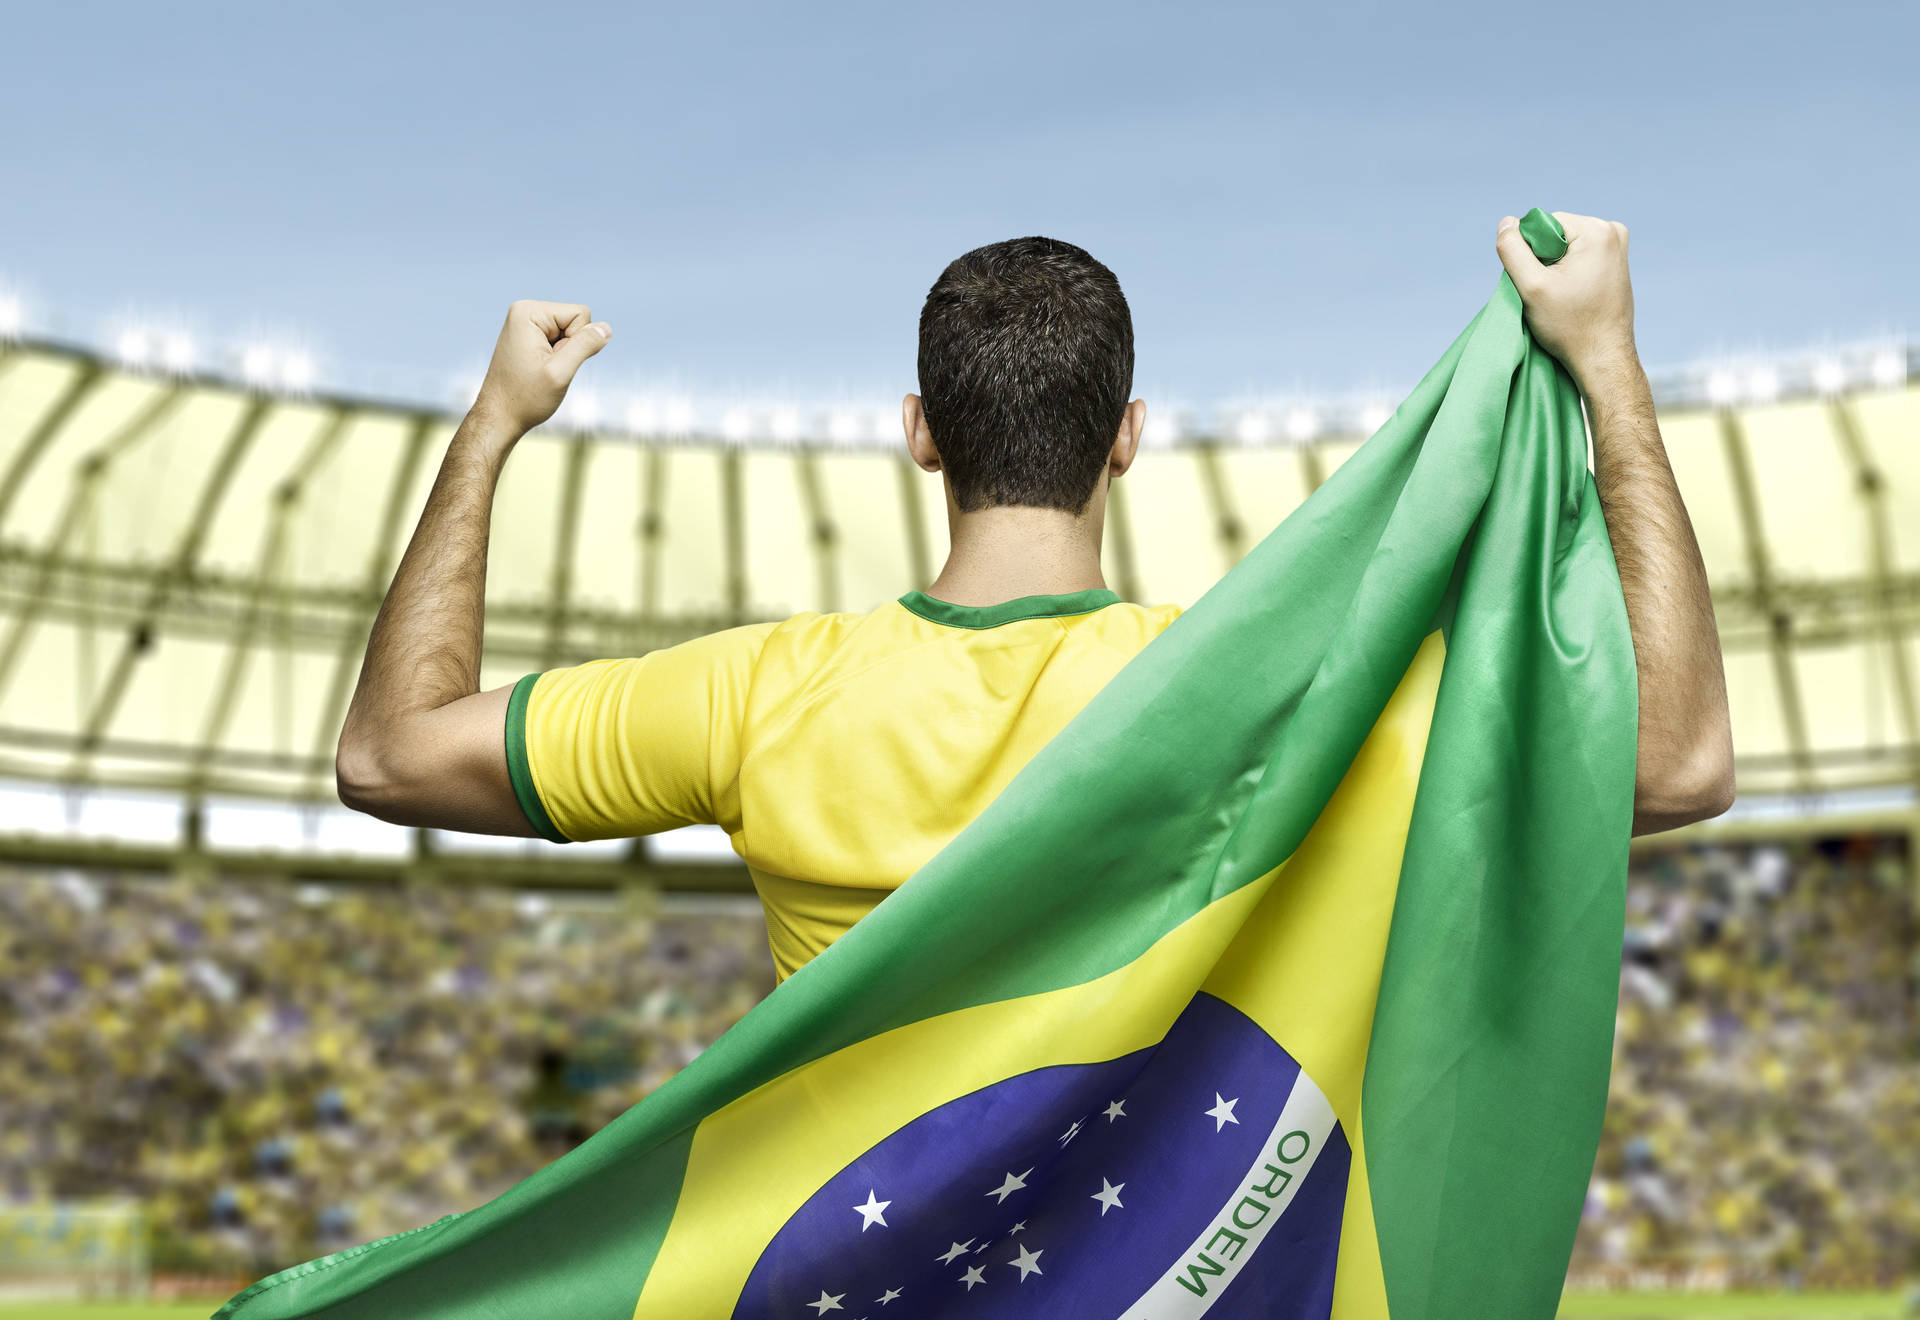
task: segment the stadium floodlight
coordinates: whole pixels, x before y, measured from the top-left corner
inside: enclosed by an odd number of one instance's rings
[[[1731,404],[1737,399],[1739,392],[1738,380],[1729,372],[1721,371],[1710,374],[1707,383],[1707,395],[1710,402],[1718,406],[1726,406]]]
[[[1370,436],[1387,422],[1392,415],[1392,408],[1377,403],[1366,406],[1360,414],[1360,425],[1363,432]]]
[[[774,412],[770,425],[772,438],[781,443],[794,443],[800,436],[800,418],[797,410],[790,408],[782,408]]]
[[[1888,350],[1875,355],[1870,365],[1870,375],[1876,385],[1889,388],[1902,384],[1906,377],[1906,370],[1902,355],[1896,351]]]
[[[1747,379],[1747,395],[1753,402],[1770,402],[1778,398],[1781,388],[1780,380],[1777,372],[1770,368],[1763,367],[1752,372]]]
[[[722,434],[727,440],[737,443],[746,440],[752,432],[752,418],[746,409],[737,407],[726,410],[722,420]]]
[[[656,426],[656,412],[652,402],[642,399],[635,399],[630,401],[624,411],[624,423],[629,432],[638,435],[651,434]]]
[[[1179,416],[1170,410],[1160,413],[1150,413],[1146,426],[1144,439],[1152,445],[1162,447],[1171,447],[1179,442],[1183,429]]]
[[[166,336],[160,345],[160,361],[169,372],[186,373],[193,368],[195,357],[194,345],[190,337],[183,333],[174,333]]]
[[[894,441],[901,436],[901,423],[897,414],[892,414],[884,410],[876,410],[871,420],[871,432],[873,440],[884,445]]]
[[[677,435],[686,435],[692,431],[694,422],[694,411],[690,400],[678,398],[668,402],[664,410],[663,420],[667,433]]]
[[[859,417],[854,413],[845,409],[833,413],[829,419],[828,432],[830,440],[839,445],[849,445],[858,441],[860,429]]]
[[[0,296],[0,338],[11,338],[20,334],[25,322],[24,307],[19,298],[10,295]]]
[[[263,345],[254,345],[245,349],[240,360],[241,375],[247,383],[257,388],[264,387],[272,383],[276,363],[274,354],[271,349]]]
[[[279,379],[282,386],[291,391],[304,392],[313,385],[316,373],[313,361],[307,354],[297,352],[288,354],[280,363]]]
[[[1305,442],[1314,438],[1319,430],[1318,419],[1312,410],[1305,408],[1296,408],[1289,413],[1286,422],[1286,432],[1289,438],[1296,442]]]
[[[1255,446],[1264,443],[1269,433],[1269,420],[1262,412],[1250,411],[1242,415],[1236,427],[1236,436],[1242,445]]]
[[[1847,381],[1847,372],[1840,362],[1830,359],[1824,359],[1815,364],[1812,375],[1815,387],[1822,394],[1837,394],[1845,388]]]
[[[137,369],[147,366],[153,357],[154,346],[151,338],[146,332],[136,329],[128,329],[116,338],[115,355],[124,366]]]

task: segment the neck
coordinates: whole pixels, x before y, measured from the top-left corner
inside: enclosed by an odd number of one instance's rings
[[[947,502],[952,547],[942,570],[925,591],[932,597],[962,605],[989,605],[1029,595],[1062,594],[1107,586],[1100,566],[1105,487],[1104,480],[1081,515],[1058,510],[1019,506],[987,508],[970,513],[959,512],[949,491]]]

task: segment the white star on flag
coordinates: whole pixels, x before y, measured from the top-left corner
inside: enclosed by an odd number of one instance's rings
[[[1216,1132],[1223,1130],[1225,1123],[1240,1123],[1232,1111],[1238,1099],[1228,1100],[1223,1098],[1216,1092],[1216,1107],[1205,1111],[1207,1115],[1216,1119]]]
[[[1003,1203],[1007,1196],[1014,1191],[1025,1187],[1025,1177],[1034,1170],[1030,1168],[1019,1175],[1007,1173],[1001,1187],[989,1191],[986,1195],[995,1196],[998,1202]]]
[[[984,1275],[981,1267],[975,1266],[970,1268],[959,1280],[965,1283],[969,1292],[975,1284],[984,1282]]]
[[[1122,1116],[1126,1116],[1121,1099],[1110,1104],[1104,1112],[1110,1123]]]
[[[1109,1208],[1125,1208],[1119,1198],[1118,1194],[1125,1184],[1112,1185],[1103,1175],[1102,1180],[1102,1191],[1091,1195],[1090,1199],[1094,1199],[1102,1203],[1101,1214],[1103,1218]]]
[[[956,1241],[952,1243],[950,1248],[946,1253],[936,1258],[942,1263],[950,1263],[959,1256],[967,1253],[972,1247],[974,1240],[970,1238],[964,1244]]]
[[[1023,1246],[1018,1257],[1005,1263],[1021,1269],[1020,1282],[1023,1282],[1029,1273],[1043,1273],[1038,1264],[1038,1259],[1044,1250],[1030,1250]]]
[[[1027,1226],[1025,1221],[1019,1221],[1012,1226],[1008,1231],[1007,1237],[1013,1236],[1025,1230]]]
[[[1056,1140],[1063,1146],[1071,1141],[1081,1129],[1083,1120],[1077,1120]]]
[[[876,1223],[888,1227],[883,1215],[884,1210],[891,1205],[891,1201],[877,1201],[874,1190],[870,1189],[866,1204],[851,1207],[863,1215],[862,1232]]]
[[[886,1291],[880,1298],[876,1299],[878,1303],[884,1305],[901,1296],[902,1290],[897,1288],[893,1288]]]
[[[830,1296],[822,1289],[820,1300],[805,1304],[816,1309],[818,1314],[824,1315],[826,1311],[843,1309],[839,1303],[845,1294],[834,1295]]]

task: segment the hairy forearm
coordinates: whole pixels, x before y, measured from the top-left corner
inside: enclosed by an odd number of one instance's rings
[[[606,345],[612,331],[583,305],[523,300],[510,305],[473,408],[455,432],[415,530],[371,629],[365,660],[336,751],[336,779],[342,803],[397,824],[521,836],[536,833],[517,799],[503,737],[513,686],[480,691],[487,553],[495,489],[507,457],[522,436],[554,415],[579,367]]]
[[[378,762],[406,743],[398,732],[410,721],[478,691],[483,634],[486,561],[495,488],[512,439],[498,422],[477,412],[469,414],[454,434],[415,530],[372,627],[362,671],[341,732],[342,777],[374,782],[389,775]]]
[[[1723,812],[1733,797],[1732,745],[1721,652],[1703,560],[1664,448],[1647,379],[1636,357],[1628,353],[1585,369],[1580,375],[1593,436],[1595,479],[1626,602],[1639,679],[1639,733],[1634,833],[1649,833]]]

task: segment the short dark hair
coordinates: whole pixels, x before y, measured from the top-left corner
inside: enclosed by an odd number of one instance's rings
[[[1114,273],[1079,246],[1035,235],[978,247],[951,262],[929,291],[919,321],[918,376],[926,421],[961,512],[1008,504],[1056,508],[1079,514],[1091,498],[1119,429],[1130,395],[1135,354],[1130,310]]]

